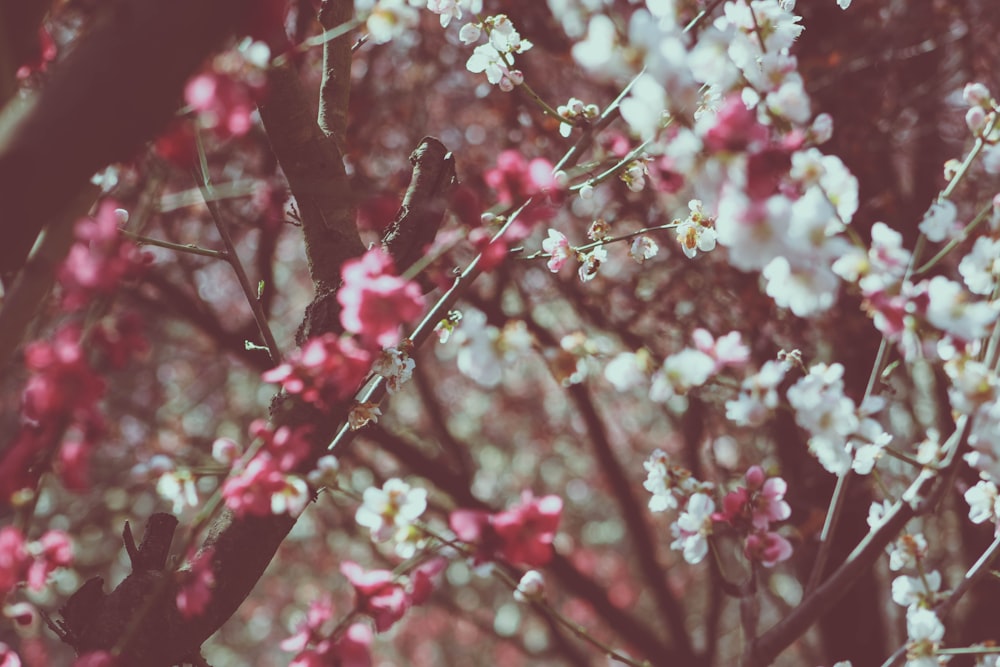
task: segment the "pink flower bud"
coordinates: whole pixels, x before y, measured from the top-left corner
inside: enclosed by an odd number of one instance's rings
[[[762,487],[766,478],[766,474],[760,466],[754,465],[747,470],[746,474],[746,478],[748,486],[751,491],[756,491]]]

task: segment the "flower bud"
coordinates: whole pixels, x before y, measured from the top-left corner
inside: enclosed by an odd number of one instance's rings
[[[543,596],[545,584],[543,575],[539,572],[535,570],[529,570],[522,577],[514,594],[515,599],[522,602],[540,599]]]

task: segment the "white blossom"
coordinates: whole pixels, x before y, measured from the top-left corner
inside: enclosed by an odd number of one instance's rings
[[[966,285],[973,294],[988,295],[992,293],[998,276],[1000,276],[1000,240],[980,236],[976,241],[972,249],[961,261],[959,265],[959,272],[962,276]]]
[[[714,503],[710,496],[702,493],[697,493],[690,497],[686,509],[671,527],[672,533],[675,539],[670,548],[683,551],[684,558],[688,563],[695,564],[703,560],[708,551],[707,537],[712,531],[712,515],[715,509]]]
[[[939,242],[945,240],[950,234],[957,216],[957,210],[955,204],[946,198],[933,202],[919,225],[919,229],[931,242]]]
[[[386,481],[381,489],[374,487],[367,488],[363,495],[363,503],[356,512],[355,519],[358,524],[369,529],[373,541],[380,542],[388,540],[395,535],[405,531],[417,519],[422,515],[426,508],[427,490],[420,488],[414,488],[399,478],[393,478]]]

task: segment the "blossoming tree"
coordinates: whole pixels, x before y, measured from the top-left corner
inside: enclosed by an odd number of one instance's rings
[[[0,254],[0,507],[0,592],[8,625],[0,633],[0,665],[154,665],[807,665],[997,665],[993,563],[1000,547],[998,324],[1000,80],[987,64],[999,18],[988,0],[940,3],[726,1],[234,0],[8,2],[2,2],[0,192],[5,222]]]

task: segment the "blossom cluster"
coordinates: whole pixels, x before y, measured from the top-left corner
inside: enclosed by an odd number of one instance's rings
[[[491,513],[481,510],[458,509],[450,513],[449,524],[458,539],[475,547],[475,562],[482,563],[498,560],[510,564],[536,567],[546,565],[552,557],[552,545],[563,508],[562,498],[552,495],[536,498],[529,491],[525,491],[519,503],[509,509],[496,513]]]
[[[737,487],[723,498],[722,511],[712,515],[713,520],[725,522],[747,536],[744,540],[744,554],[750,561],[758,561],[767,568],[790,558],[792,551],[792,545],[777,532],[771,530],[771,523],[783,521],[791,516],[791,508],[784,498],[788,484],[780,477],[767,477],[761,466],[751,466],[745,474],[746,486]]]
[[[299,514],[311,498],[309,487],[305,479],[295,471],[310,451],[309,436],[311,428],[307,426],[295,428],[284,426],[273,429],[260,419],[250,425],[250,437],[261,442],[260,448],[244,467],[225,480],[222,489],[222,495],[228,507],[238,515],[266,516],[273,514]]]
[[[60,325],[49,339],[34,340],[24,348],[24,362],[29,374],[22,396],[20,426],[0,458],[0,503],[17,502],[18,493],[32,490],[50,461],[65,487],[75,490],[88,488],[90,455],[105,430],[105,422],[99,404],[105,392],[105,383],[100,374],[102,368],[120,369],[147,348],[139,318],[133,313],[113,313],[97,319],[85,329],[77,314],[100,298],[114,293],[124,281],[139,277],[148,263],[150,257],[121,235],[118,226],[124,213],[113,201],[104,200],[93,218],[82,218],[75,226],[75,241],[58,272],[61,310],[75,318]]]
[[[938,667],[941,663],[937,654],[944,636],[944,626],[933,609],[944,596],[941,572],[927,568],[926,560],[928,545],[922,533],[903,533],[893,544],[890,551],[890,570],[895,571],[906,569],[915,571],[915,576],[899,574],[892,582],[891,593],[893,601],[906,608],[907,643],[906,648],[907,667]]]
[[[444,566],[444,559],[437,558],[413,567],[406,576],[398,576],[388,570],[366,570],[354,561],[344,561],[339,569],[354,589],[354,611],[371,619],[377,633],[388,631],[411,608],[427,602],[435,587],[434,580]],[[371,667],[371,646],[374,633],[369,625],[359,622],[331,631],[325,627],[333,617],[334,608],[329,598],[324,597],[312,603],[305,619],[294,635],[282,642],[283,650],[298,652],[289,665],[296,667],[317,667],[334,664],[346,667]]]
[[[325,627],[333,617],[334,611],[332,601],[325,597],[312,602],[305,618],[298,628],[295,634],[283,641],[281,647],[286,651],[297,653],[290,663],[290,667],[317,667],[333,664],[340,664],[351,667],[368,667],[372,664],[370,649],[373,637],[373,633],[370,627],[363,623],[353,623],[345,629],[340,637],[332,639]]]
[[[796,422],[810,433],[809,448],[825,469],[839,476],[851,469],[860,474],[870,473],[885,446],[891,441],[891,437],[872,416],[881,410],[886,401],[877,397],[869,397],[859,406],[844,393],[843,368],[841,364],[828,365],[820,363],[811,367],[808,374],[796,382],[787,392],[788,400],[795,412]]]
[[[605,377],[619,392],[647,385],[649,398],[656,402],[667,402],[675,396],[683,395],[692,389],[703,385],[711,378],[726,368],[738,368],[744,365],[749,357],[749,349],[743,342],[740,332],[731,332],[717,339],[706,330],[698,328],[692,334],[693,347],[683,349],[666,357],[658,368],[653,368],[649,355],[643,351],[619,353],[607,363],[604,372]]]
[[[48,575],[57,568],[70,566],[73,561],[73,548],[71,540],[66,533],[56,530],[49,530],[37,540],[29,541],[18,528],[11,526],[0,527],[0,600],[4,599],[16,586],[24,582],[33,590],[41,590],[45,585]]]
[[[771,528],[771,523],[787,520],[791,514],[791,508],[784,499],[788,484],[780,477],[768,477],[760,466],[751,466],[745,474],[746,486],[740,486],[725,495],[719,512],[713,497],[715,486],[708,482],[699,481],[686,469],[671,463],[670,458],[663,450],[657,448],[643,464],[648,474],[643,487],[652,494],[648,506],[651,511],[658,512],[682,508],[679,515],[670,527],[674,540],[670,547],[681,552],[686,562],[694,564],[701,562],[708,553],[710,536],[716,531],[717,524],[726,524],[743,537],[744,554],[748,560],[770,567],[789,558],[793,548],[785,538]]]
[[[419,285],[396,275],[391,258],[384,250],[375,247],[360,258],[346,262],[342,271],[343,283],[337,293],[341,323],[348,335],[325,334],[309,339],[283,363],[261,375],[265,381],[281,384],[284,390],[323,410],[330,410],[353,396],[372,371],[385,378],[388,391],[394,394],[411,376],[415,364],[409,355],[409,346],[400,343],[400,327],[423,314],[424,300]],[[359,404],[351,412],[351,426],[357,428],[376,419],[381,413],[376,405]]]
[[[111,200],[103,200],[93,218],[85,217],[78,221],[75,227],[75,241],[59,271],[59,280],[62,290],[62,305],[68,311],[77,310],[85,306],[98,296],[113,294],[123,282],[141,276],[151,260],[151,256],[139,250],[137,246],[122,235],[118,227],[127,220],[127,213]]]

